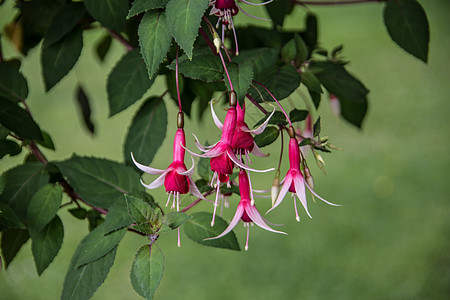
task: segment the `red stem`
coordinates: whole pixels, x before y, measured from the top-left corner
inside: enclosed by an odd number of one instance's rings
[[[134,48],[125,38],[118,33],[114,31],[108,29],[108,33],[115,39],[125,46],[126,50],[129,51],[133,50]]]
[[[179,54],[178,50],[178,46],[177,45],[176,58],[176,85],[178,101],[179,108],[179,112],[182,112],[181,98],[180,94],[179,83],[179,69],[178,58]]]

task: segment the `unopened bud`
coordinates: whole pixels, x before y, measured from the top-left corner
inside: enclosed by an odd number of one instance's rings
[[[183,112],[179,112],[177,116],[177,127],[179,128],[183,128],[184,126],[184,116]]]
[[[336,150],[343,151],[343,149],[339,147],[337,147],[337,146],[333,144],[327,143],[327,146],[332,149]]]
[[[325,161],[323,159],[321,155],[316,152],[315,151],[315,155],[316,161],[320,162],[320,163],[322,166],[325,165]]]
[[[279,173],[277,170],[277,173],[274,179],[273,184],[271,188],[271,192],[272,206],[274,205],[279,193],[280,182],[279,177]]]
[[[314,180],[308,167],[306,167],[304,171],[305,175],[305,179],[307,184],[308,184],[310,188],[314,190]]]
[[[291,125],[288,129],[288,133],[290,137],[291,138],[295,138],[296,134],[295,135],[295,130]]]
[[[232,107],[236,107],[237,103],[237,96],[235,91],[233,89],[230,93],[229,98],[229,106]]]
[[[216,48],[217,53],[219,53],[220,49],[222,45],[222,42],[220,38],[217,33],[217,32],[214,31],[213,38],[213,42]]]

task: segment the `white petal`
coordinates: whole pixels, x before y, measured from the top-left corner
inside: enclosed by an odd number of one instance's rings
[[[275,170],[272,168],[264,170],[257,170],[249,167],[243,164],[235,155],[235,154],[229,151],[227,151],[227,153],[230,159],[238,166],[243,169],[245,169],[249,171],[258,172],[262,173],[263,172],[267,172]]]
[[[306,211],[309,217],[312,218],[308,210],[307,205],[305,189],[304,180],[301,180],[300,176],[295,176],[293,179],[296,192],[296,194]]]
[[[268,157],[269,155],[264,154],[256,144],[254,141],[254,146],[252,151],[250,152],[254,155],[258,157]]]
[[[309,185],[305,182],[306,185],[312,194],[324,202],[330,205],[335,206],[340,206],[342,205],[332,203],[326,200],[321,197],[316,193],[315,192]]]
[[[149,167],[141,164],[136,161],[133,155],[133,153],[131,153],[131,156],[133,161],[137,168],[138,168],[144,172],[150,174],[156,175],[157,174],[161,174],[165,172],[167,170],[162,170]]]
[[[263,124],[260,125],[260,126],[253,130],[244,130],[246,131],[253,134],[257,135],[263,132],[265,129],[267,125],[270,120],[270,119],[273,115],[275,111],[275,107],[274,109],[270,115]]]
[[[269,209],[266,213],[266,214],[268,213],[277,207],[282,201],[287,193],[290,186],[292,182],[292,177],[289,172],[288,174],[285,178],[284,184],[283,184],[281,189],[278,195],[277,199],[271,209]]]
[[[246,12],[236,3],[236,7],[237,5],[238,7],[243,14],[249,17],[256,19],[268,21],[272,21],[270,19],[254,16]]]
[[[213,101],[210,101],[211,111],[214,122],[219,129],[221,130],[223,129],[223,125],[218,118],[213,108]]]
[[[258,6],[260,6],[268,4],[274,1],[275,0],[271,0],[261,3],[254,3],[244,0],[239,0],[249,5]]]
[[[194,171],[194,168],[195,166],[193,157],[191,155],[192,164],[191,168],[186,171],[182,172],[177,172],[178,174],[183,175],[189,176],[189,177],[193,175]]]
[[[215,148],[208,150],[208,152],[204,154],[198,154],[193,152],[187,148],[182,145],[182,147],[186,150],[192,155],[197,157],[208,158],[219,156],[219,155],[223,153],[220,152]]]
[[[267,225],[265,221],[260,214],[255,206],[252,206],[250,205],[246,207],[246,212],[247,214],[254,223],[260,227],[268,231],[270,231],[276,233],[286,234],[285,232],[279,231],[273,229]]]
[[[217,143],[213,145],[209,146],[203,146],[199,141],[196,135],[194,133],[193,135],[195,140],[194,142],[198,149],[202,151],[203,152],[207,152],[209,148],[210,149],[213,148]]]
[[[162,186],[164,184],[164,180],[166,175],[168,172],[166,172],[164,173],[154,181],[151,183],[147,185],[141,180],[141,184],[148,189],[153,189]]]
[[[220,238],[224,236],[230,232],[238,223],[243,215],[244,209],[243,205],[238,205],[234,216],[227,228],[219,235],[215,237],[205,239],[203,240],[208,240]]]
[[[210,202],[211,201],[205,198],[204,197],[198,189],[195,183],[191,177],[188,177],[189,183],[190,183],[190,187],[189,192],[194,196],[203,200]]]

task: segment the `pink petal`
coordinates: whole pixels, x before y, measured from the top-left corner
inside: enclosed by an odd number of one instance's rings
[[[182,147],[186,150],[192,155],[197,157],[208,158],[214,157],[218,156],[222,154],[223,153],[216,148],[214,148],[210,150],[208,150],[208,152],[204,154],[198,154],[191,151],[187,148],[183,146]]]
[[[289,172],[284,179],[284,184],[283,184],[281,189],[275,202],[271,209],[269,209],[266,213],[266,214],[273,210],[274,209],[281,203],[288,191],[293,179],[291,174]]]
[[[195,166],[193,157],[191,155],[192,165],[190,169],[183,172],[178,172],[177,170],[177,173],[181,175],[185,175],[191,177],[194,172],[194,168]]]
[[[146,173],[155,175],[157,174],[161,174],[167,171],[168,170],[162,170],[149,167],[141,164],[136,161],[133,155],[133,153],[131,153],[131,156],[133,161],[137,168],[138,168],[142,171]]]
[[[272,168],[264,170],[257,170],[249,167],[243,164],[236,156],[233,152],[227,151],[227,153],[230,159],[238,166],[243,169],[245,169],[249,171],[258,172],[262,173],[263,172],[267,172],[275,170]]]
[[[224,236],[230,232],[236,226],[240,220],[244,212],[244,206],[240,204],[239,204],[237,208],[234,216],[228,227],[219,235],[215,237],[204,239],[207,240],[208,240],[220,238]]]
[[[306,211],[309,217],[312,218],[308,210],[307,205],[305,189],[305,187],[303,183],[304,181],[301,179],[300,174],[296,174],[298,175],[293,178],[296,194]]]
[[[202,151],[202,152],[206,152],[210,149],[214,147],[217,143],[213,145],[209,146],[204,146],[201,144],[200,143],[196,135],[194,133],[193,135],[195,140],[194,142],[198,149]]]
[[[275,108],[270,115],[265,121],[265,122],[255,129],[251,130],[247,129],[248,130],[242,130],[256,135],[257,135],[263,132],[265,129],[267,125],[270,120],[270,119],[273,115],[275,111]]]
[[[285,232],[279,231],[273,229],[267,225],[265,221],[260,214],[256,207],[251,205],[247,205],[245,210],[247,214],[254,223],[260,227],[268,231],[270,231],[276,233],[286,234]]]
[[[258,157],[268,157],[269,155],[264,154],[256,144],[254,141],[254,146],[252,151],[250,152],[254,155]]]

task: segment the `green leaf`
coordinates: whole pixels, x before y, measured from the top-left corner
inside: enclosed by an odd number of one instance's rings
[[[305,120],[307,116],[310,113],[306,110],[302,110],[294,109],[290,111],[289,116],[290,119],[292,123],[301,121]]]
[[[12,209],[7,205],[1,202],[0,203],[0,232],[4,231],[11,228],[26,229],[26,226],[22,223],[20,219]]]
[[[356,102],[350,101],[344,98],[345,99],[339,99],[339,101],[341,108],[341,113],[342,117],[350,123],[360,128],[367,112],[368,107],[368,103],[367,100],[365,100],[361,102]]]
[[[301,80],[302,82],[307,88],[311,98],[316,108],[319,106],[321,98],[321,94],[323,93],[320,82],[316,76],[309,70],[305,70],[301,75]]]
[[[254,139],[258,147],[264,147],[273,143],[278,137],[279,136],[279,132],[278,128],[272,126],[268,126],[261,134],[255,136]]]
[[[144,190],[139,181],[139,174],[135,172],[132,168],[113,161],[98,158],[82,157],[74,155],[73,157],[67,160],[55,163],[74,190],[83,200],[92,205],[99,207],[107,208],[112,205],[115,201],[122,201],[122,195],[133,191]]]
[[[270,68],[263,71],[255,80],[262,84],[275,96],[277,100],[281,100],[287,97],[295,91],[300,84],[300,77],[296,70],[293,66],[283,66],[279,68]],[[263,101],[274,101],[270,95],[259,85],[255,84],[259,91],[263,95],[263,99],[261,99],[260,94],[256,91],[254,87],[249,90],[252,97],[259,102]]]
[[[313,135],[314,137],[318,137],[321,131],[321,127],[320,116],[316,121],[313,126]]]
[[[137,293],[147,299],[152,299],[163,275],[164,267],[164,257],[162,252],[156,244],[151,245],[143,245],[137,252],[132,267],[130,276],[133,287]]]
[[[41,62],[46,92],[48,91],[59,82],[62,78],[66,76],[76,63],[80,55],[83,45],[82,31],[81,27],[75,27],[72,31],[56,42],[42,48]]]
[[[187,236],[192,240],[197,243],[207,246],[222,248],[240,251],[239,245],[235,235],[233,231],[223,237],[217,239],[207,240],[204,239],[215,237],[221,234],[228,226],[227,222],[220,217],[216,215],[215,219],[215,223],[213,227],[211,227],[212,214],[205,212],[198,212],[193,214],[192,213],[192,217],[184,226],[184,230]]]
[[[147,11],[152,9],[163,8],[167,5],[168,0],[154,0],[150,1],[146,0],[134,0],[130,9],[128,13],[127,18],[128,19],[136,15]]]
[[[9,205],[14,210],[22,221],[26,218],[28,206],[32,197],[39,189],[41,187],[48,183],[49,176],[44,171],[45,166],[37,162],[32,162],[14,168],[7,171],[1,176],[5,178],[5,187],[2,194],[1,193],[0,201]]]
[[[153,216],[154,210],[149,204],[137,197],[129,195],[125,195],[125,198],[129,215],[131,217],[132,221],[136,223],[137,224],[146,223],[150,221]]]
[[[202,17],[209,4],[209,0],[192,0],[188,1],[170,0],[169,1],[166,7],[167,21],[171,34],[190,59],[192,59],[193,47],[196,37],[197,37]]]
[[[21,137],[26,138],[24,139],[42,140],[42,136],[41,131],[39,127],[28,112],[20,107],[16,104],[10,101],[0,97],[0,123],[9,130],[14,132]]]
[[[31,235],[32,241],[32,251],[37,271],[40,276],[44,271],[53,260],[59,251],[61,247],[63,240],[64,234],[63,225],[59,217],[55,216],[40,232],[34,233]]]
[[[280,111],[275,111],[268,123],[268,124],[277,125],[279,124],[286,125],[288,124],[287,120],[284,114]],[[255,124],[254,127],[257,127],[265,122],[270,115],[270,113],[267,113],[264,117]]]
[[[110,29],[120,32],[125,25],[126,18],[129,6],[129,0],[104,0],[100,1],[96,0],[84,0],[84,4],[86,8],[93,18],[100,22],[101,24]]]
[[[140,23],[138,31],[141,53],[147,67],[148,75],[151,80],[158,70],[161,63],[164,59],[171,44],[172,38],[169,31],[166,16],[162,11],[150,11],[145,14]],[[185,1],[178,1],[181,3]]]
[[[68,272],[65,278],[63,288],[61,299],[64,300],[85,300],[91,298],[92,296],[105,279],[114,261],[117,248],[117,246],[105,255],[94,262],[78,267],[75,265],[78,259],[78,256],[82,249],[80,244],[74,254],[68,269]]]
[[[27,222],[29,229],[31,233],[38,233],[53,219],[57,212],[62,201],[62,191],[59,185],[47,184],[40,188],[33,196],[29,204],[27,212]]]
[[[302,38],[297,34],[294,34],[294,39],[296,47],[296,52],[295,59],[296,65],[301,65],[308,57],[308,50],[306,45]]]
[[[106,36],[105,34],[98,44],[96,46],[96,53],[101,62],[103,62],[110,48],[112,40],[111,36],[107,34]]]
[[[38,141],[38,144],[48,149],[55,150],[55,147],[53,141],[51,137],[47,132],[43,131],[41,131],[41,132],[43,139],[40,141]]]
[[[68,210],[74,217],[81,220],[86,218],[87,214],[87,210],[83,208],[79,207],[75,208]]]
[[[101,213],[93,209],[91,209],[87,211],[86,217],[88,221],[88,230],[91,231],[92,231],[99,226],[105,222],[104,218],[103,218]]]
[[[141,164],[148,165],[152,162],[154,157],[165,138],[167,125],[167,113],[164,101],[158,98],[150,98],[143,104],[134,117],[126,137],[124,145],[124,159],[128,164],[132,164],[131,153],[133,153],[135,159]]]
[[[132,219],[129,215],[127,208],[127,204],[125,200],[121,201],[117,201],[112,204],[109,209],[104,222],[104,230],[106,234],[111,232],[128,226],[133,223]]]
[[[0,159],[9,154],[10,156],[14,156],[18,154],[22,151],[22,147],[17,143],[11,140],[0,140]]]
[[[10,229],[1,233],[1,244],[2,256],[5,263],[5,268],[8,268],[9,265],[23,245],[26,243],[29,238],[28,230],[18,229]]]
[[[86,13],[83,3],[75,2],[66,2],[62,8],[56,13],[52,19],[48,28],[45,34],[44,39],[43,47],[46,47],[56,42],[62,38],[73,29]]]
[[[28,95],[28,89],[27,82],[24,76],[14,67],[9,64],[5,63],[0,63],[0,97],[7,99],[14,102],[18,102],[22,101],[26,99]]]
[[[202,52],[199,54],[194,54],[192,60],[187,59],[184,55],[180,57],[179,62],[179,72],[185,76],[194,79],[201,80],[206,82],[210,82],[217,81],[223,79],[223,67],[219,58],[211,53],[206,53]],[[171,65],[167,66],[170,70],[175,70],[175,61],[173,61]]]
[[[283,25],[284,19],[287,14],[289,14],[293,7],[293,3],[291,1],[287,0],[277,0],[265,5],[265,8],[268,14],[274,23],[275,24],[281,26]]]
[[[271,48],[258,48],[256,49],[246,49],[240,52],[239,55],[232,58],[233,62],[241,64],[248,61],[252,62],[254,75],[255,77],[259,74],[264,70],[271,67],[275,67],[278,58],[279,50]],[[216,62],[218,57],[215,57]]]
[[[414,0],[387,0],[384,10],[384,22],[390,36],[399,46],[411,54],[427,63],[429,42],[429,27],[426,14],[421,4]]]
[[[81,241],[79,246],[82,249],[79,253],[74,267],[79,267],[86,264],[93,262],[102,257],[108,253],[117,246],[123,237],[127,230],[127,228],[122,228],[117,230],[110,233],[106,233],[105,227],[105,223],[103,223],[99,226],[98,226],[93,230]]]
[[[309,55],[307,56],[310,56],[313,50],[316,49],[318,36],[318,27],[317,22],[318,24],[317,18],[314,14],[310,13],[308,13],[306,19],[306,29],[301,35],[302,38],[306,45],[309,50]]]
[[[347,71],[342,64],[326,61],[324,62],[311,62],[310,67],[311,70],[329,92],[335,95],[340,99],[344,99],[355,102],[362,102],[366,100],[366,97],[369,91],[366,88],[361,82],[349,73]]]
[[[168,226],[172,229],[176,229],[182,225],[192,217],[186,214],[187,213],[179,212],[170,212],[164,216],[162,220],[163,224]]]
[[[197,174],[203,179],[207,181],[209,181],[212,174],[210,167],[209,159],[205,158],[199,158],[199,160],[197,164]]]
[[[296,43],[294,39],[292,39],[286,43],[281,50],[281,55],[284,61],[288,63],[294,60],[296,56],[297,51],[296,47]]]
[[[240,104],[243,105],[244,99],[247,92],[252,82],[253,76],[253,67],[251,62],[247,61],[241,64],[229,63],[227,67],[230,78],[233,85],[233,88],[237,95],[237,98]],[[226,87],[231,91],[231,88],[226,74],[223,74]]]
[[[139,49],[135,49],[125,54],[120,60],[109,75],[107,86],[109,110],[110,110],[109,115],[110,117],[122,111],[140,99],[153,83],[153,80],[149,80],[146,67],[139,52]]]
[[[76,98],[78,106],[83,118],[84,123],[87,129],[88,129],[93,135],[95,131],[95,127],[91,119],[91,112],[90,103],[89,99],[82,86],[80,84],[77,88],[77,91]]]

